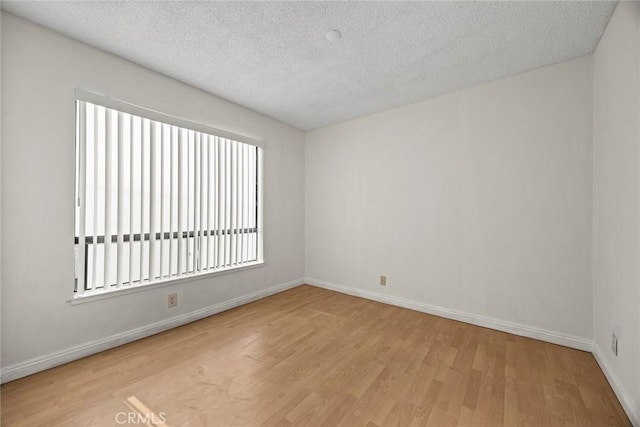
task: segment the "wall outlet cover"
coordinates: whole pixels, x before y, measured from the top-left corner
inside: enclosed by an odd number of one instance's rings
[[[176,307],[178,303],[178,297],[177,293],[172,293],[174,294],[169,294],[167,298],[167,304],[168,308]]]

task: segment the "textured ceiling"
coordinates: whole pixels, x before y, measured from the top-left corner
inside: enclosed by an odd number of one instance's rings
[[[427,98],[436,95],[591,53],[594,49],[615,7],[615,2],[200,2],[4,2],[1,7],[7,11],[282,121],[304,130],[308,130]],[[334,27],[342,32],[343,39],[330,43],[324,35]]]

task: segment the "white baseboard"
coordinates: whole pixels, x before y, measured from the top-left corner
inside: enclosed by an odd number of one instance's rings
[[[437,306],[402,298],[346,286],[306,277],[305,283],[314,286],[346,294],[426,313],[475,325],[510,333],[581,350],[590,352],[592,348],[592,341],[588,339],[507,321]]]
[[[593,347],[593,354],[596,360],[624,409],[632,424],[636,427],[640,427],[640,408],[634,408],[634,404],[627,393],[623,390],[622,384],[612,368],[600,347],[594,342]]]
[[[112,348],[143,338],[240,306],[292,288],[303,284],[303,279],[301,278],[216,304],[188,313],[183,314],[164,320],[124,332],[51,353],[43,356],[34,358],[4,367],[0,370],[0,382],[3,383],[17,379],[57,366]]]

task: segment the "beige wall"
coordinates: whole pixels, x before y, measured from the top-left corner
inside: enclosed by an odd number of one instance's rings
[[[310,132],[306,136],[306,274],[310,280],[372,292],[466,314],[492,326],[510,323],[544,331],[544,338],[583,348],[590,347],[592,332],[592,287],[591,282],[592,68],[589,56]],[[388,277],[387,287],[380,287],[378,276],[384,274]]]
[[[626,409],[635,412],[636,423],[640,423],[640,130],[640,3],[620,1],[594,54],[594,167],[593,240],[594,314],[594,349]],[[617,358],[611,350],[611,335],[615,332],[619,340]]]
[[[304,134],[296,129],[141,67],[117,57],[4,13],[2,17],[2,135],[2,363],[3,367],[138,328],[303,277]],[[139,105],[259,139],[265,140],[265,267],[253,269],[73,306],[66,301],[72,296],[74,273],[74,91],[76,85]],[[170,292],[179,292],[179,306],[171,310],[166,309],[166,295]]]

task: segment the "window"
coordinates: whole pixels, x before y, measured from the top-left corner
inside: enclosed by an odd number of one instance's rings
[[[254,265],[262,262],[261,193],[262,148],[260,142],[84,91],[78,90],[76,100],[76,208],[75,223],[76,297],[91,295]]]

